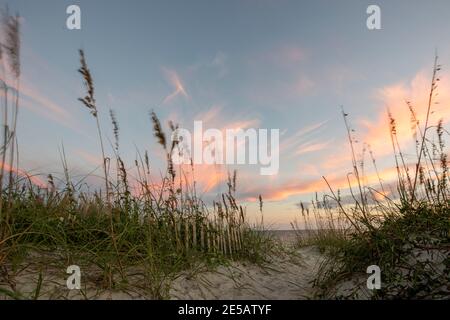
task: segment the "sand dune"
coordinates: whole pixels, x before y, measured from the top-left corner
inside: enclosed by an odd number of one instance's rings
[[[276,257],[268,264],[263,267],[251,264],[233,263],[229,267],[221,266],[216,271],[208,271],[191,276],[187,273],[182,275],[174,281],[170,294],[172,299],[279,299],[306,299],[311,297],[313,292],[312,283],[322,256],[315,247],[298,249],[295,254]]]
[[[280,254],[262,267],[251,263],[233,262],[226,266],[220,266],[213,270],[204,270],[186,271],[180,274],[170,283],[169,298],[175,299],[306,299],[311,297],[313,293],[312,283],[322,256],[314,246],[300,249],[291,254]],[[136,276],[131,276],[129,285],[125,288],[120,290],[103,290],[100,285],[95,285],[95,275],[99,272],[89,271],[89,276],[85,275],[82,281],[90,282],[87,286],[83,286],[84,290],[67,290],[65,279],[67,275],[61,270],[50,268],[46,270],[37,270],[30,265],[9,279],[23,299],[35,298],[35,292],[40,272],[42,276],[42,286],[38,295],[38,299],[117,299],[149,299],[153,298],[139,285],[141,280]],[[5,283],[0,283],[0,287],[12,289]],[[0,298],[12,298],[0,293]]]

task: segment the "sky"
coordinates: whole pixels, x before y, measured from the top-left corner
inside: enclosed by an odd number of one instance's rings
[[[227,172],[236,168],[238,180],[237,195],[255,216],[258,206],[255,200],[261,194],[264,200],[265,222],[277,228],[288,228],[291,221],[299,214],[298,203],[311,201],[315,192],[328,191],[322,176],[327,177],[333,188],[347,188],[347,173],[351,171],[351,156],[341,112],[343,106],[357,138],[357,155],[362,154],[363,145],[369,144],[377,161],[383,181],[392,181],[394,174],[386,111],[388,107],[397,120],[400,142],[409,151],[411,138],[410,117],[405,101],[411,101],[417,109],[419,118],[423,118],[436,50],[442,65],[439,100],[432,121],[442,118],[446,124],[450,118],[449,68],[450,62],[450,2],[435,0],[356,1],[214,0],[166,1],[112,0],[68,1],[56,0],[0,0],[2,8],[8,3],[11,12],[18,12],[22,18],[22,53],[21,106],[18,128],[21,170],[41,175],[44,182],[48,173],[63,176],[59,150],[63,144],[71,175],[75,178],[91,174],[86,182],[96,185],[95,175],[101,175],[99,147],[94,119],[77,99],[83,95],[82,81],[77,71],[79,64],[78,49],[84,49],[94,79],[100,123],[108,141],[114,140],[108,110],[114,110],[120,127],[120,153],[128,167],[133,167],[137,149],[148,150],[155,175],[164,170],[164,155],[152,133],[149,111],[154,110],[166,129],[169,119],[190,130],[195,120],[202,120],[206,128],[257,128],[280,129],[280,167],[277,175],[261,176],[257,167],[249,165],[234,166],[202,165],[196,171],[200,193],[209,201],[226,190]],[[81,8],[81,30],[68,30],[66,8],[74,3]],[[373,3],[381,8],[381,30],[368,30],[366,8]],[[366,152],[367,178],[370,183],[376,183]],[[107,142],[107,155],[113,155],[112,146]]]

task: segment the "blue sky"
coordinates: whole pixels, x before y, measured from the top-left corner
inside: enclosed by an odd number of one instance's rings
[[[83,91],[77,69],[79,65],[78,48],[84,48],[93,75],[102,126],[109,138],[113,137],[108,114],[110,108],[116,112],[120,127],[121,154],[131,167],[136,154],[135,147],[149,150],[154,168],[163,169],[162,154],[153,137],[148,113],[152,108],[164,123],[171,119],[190,129],[194,120],[207,120],[208,126],[221,128],[238,124],[258,128],[279,128],[281,133],[280,173],[273,177],[260,177],[252,167],[238,167],[239,190],[244,201],[262,194],[266,201],[268,220],[286,226],[296,213],[295,202],[311,200],[312,192],[326,190],[321,178],[324,174],[342,188],[341,178],[352,169],[339,106],[344,106],[361,141],[369,143],[388,179],[393,160],[387,149],[384,115],[387,105],[408,128],[404,99],[414,99],[420,108],[427,89],[436,48],[444,68],[442,87],[446,86],[446,67],[450,61],[450,3],[446,1],[276,1],[272,0],[208,1],[82,1],[16,0],[9,3],[10,10],[19,12],[23,19],[22,39],[23,101],[19,124],[20,166],[35,173],[62,172],[57,147],[64,143],[73,175],[83,175],[95,169],[99,153],[94,120],[77,100]],[[204,188],[205,197],[213,197],[226,188],[222,182],[228,168],[211,168],[204,171],[206,181],[214,176],[218,183]],[[371,3],[381,7],[382,30],[369,31],[366,27],[366,8]],[[66,29],[66,6],[77,3],[81,9],[82,30]],[[177,84],[183,85],[184,93],[174,95]],[[256,206],[249,200],[249,210]]]

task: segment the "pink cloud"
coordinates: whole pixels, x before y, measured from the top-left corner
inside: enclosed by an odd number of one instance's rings
[[[331,141],[328,141],[326,142],[312,143],[308,142],[301,145],[300,145],[295,153],[296,155],[300,155],[308,153],[320,151],[326,149],[329,145]]]
[[[20,84],[20,94],[22,98],[19,102],[19,106],[27,108],[34,113],[39,115],[83,135],[85,134],[73,121],[74,117],[70,112],[65,109],[48,97],[44,95],[41,91],[24,78],[23,78]],[[11,88],[15,88],[15,84],[8,80],[6,80],[6,84]],[[0,93],[0,97],[3,98],[4,94],[3,89]]]
[[[173,86],[174,90],[173,92],[166,96],[163,100],[163,104],[167,104],[168,103],[176,97],[180,95],[186,97],[184,98],[188,98],[189,96],[186,91],[184,86],[178,74],[173,70],[171,70],[164,68],[163,71],[169,83]]]
[[[21,169],[13,167],[5,163],[2,164],[0,161],[0,166],[4,166],[3,167],[6,172],[11,172],[15,173],[20,176],[25,177],[30,180],[30,182],[37,186],[44,188],[46,188],[47,184],[43,179],[36,175],[32,175]]]
[[[290,65],[304,61],[305,61],[308,55],[306,50],[300,46],[293,44],[287,44],[274,48],[269,51],[262,52],[256,60],[268,62],[279,65],[283,65],[285,66]]]
[[[75,149],[75,154],[88,163],[95,166],[101,166],[103,163],[101,156],[95,155],[83,150],[79,149],[77,149],[76,151]]]
[[[328,120],[324,121],[323,121],[316,123],[311,124],[305,127],[300,129],[292,135],[291,136],[286,138],[282,138],[280,149],[282,151],[292,151],[297,148],[297,147],[308,134],[316,133],[323,129],[323,128],[328,121]]]
[[[262,194],[263,198],[269,201],[281,201],[286,199],[291,196],[307,194],[324,191],[328,193],[328,187],[325,181],[321,176],[316,178],[301,182],[291,181],[284,182],[278,185],[268,185],[264,187],[259,186],[247,189],[245,193],[248,195],[247,200],[252,201],[256,200],[253,195]],[[335,192],[339,189],[342,190],[350,187],[354,188],[357,186],[357,182],[352,176],[350,179],[350,185],[346,175],[336,175],[333,177],[327,177],[327,180]],[[379,175],[383,182],[395,181],[397,177],[397,172],[395,167],[390,167],[379,171]],[[364,177],[367,184],[375,184],[379,182],[378,177],[375,173],[369,173]]]
[[[295,93],[301,95],[309,94],[313,91],[316,86],[315,82],[309,77],[305,75],[300,75],[297,81],[293,84],[292,89],[293,93]]]
[[[387,86],[378,91],[377,95],[381,103],[378,114],[375,121],[370,121],[366,119],[360,123],[364,126],[366,133],[363,137],[363,141],[371,145],[372,150],[379,156],[383,156],[392,154],[392,147],[390,142],[389,123],[387,115],[387,109],[389,109],[396,123],[397,137],[402,148],[411,148],[414,143],[411,119],[411,114],[405,101],[410,101],[415,110],[416,116],[422,129],[425,123],[431,80],[428,72],[420,72],[409,82],[402,82]],[[434,97],[433,103],[429,120],[429,125],[436,125],[440,119],[443,119],[444,123],[448,123],[450,119],[450,91],[446,89],[450,87],[450,73],[440,75],[441,80],[437,91],[438,95]]]

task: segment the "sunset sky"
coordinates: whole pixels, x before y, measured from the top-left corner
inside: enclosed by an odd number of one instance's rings
[[[155,177],[164,169],[164,156],[153,135],[149,112],[152,108],[165,126],[169,119],[191,129],[195,120],[201,120],[209,128],[275,128],[280,130],[280,170],[276,176],[260,176],[258,166],[200,166],[197,172],[200,191],[207,200],[226,190],[225,180],[229,169],[238,169],[238,195],[252,213],[257,208],[254,200],[260,193],[264,199],[266,222],[285,229],[298,213],[297,202],[311,200],[315,191],[327,191],[322,176],[326,176],[334,188],[346,188],[346,174],[351,171],[350,153],[340,106],[344,107],[356,132],[358,155],[364,142],[370,144],[384,181],[392,181],[394,170],[385,109],[389,107],[398,122],[398,131],[407,156],[411,146],[410,116],[404,100],[411,100],[422,119],[429,91],[434,55],[437,49],[442,67],[438,105],[434,106],[433,121],[443,118],[446,124],[450,118],[450,4],[449,0],[333,1],[235,0],[123,1],[0,0],[2,6],[8,3],[10,10],[22,15],[22,97],[18,133],[21,170],[40,174],[44,183],[48,173],[63,175],[58,149],[63,144],[73,178],[85,176],[97,168],[94,174],[101,175],[101,158],[94,119],[76,98],[83,96],[82,80],[77,72],[79,65],[78,49],[83,48],[94,79],[102,129],[112,142],[113,136],[108,109],[115,110],[120,128],[120,153],[129,168],[133,166],[137,150],[148,150]],[[75,3],[81,7],[81,30],[67,30],[66,7]],[[381,7],[382,30],[368,30],[366,9],[372,3]],[[373,168],[366,154],[366,172],[369,182],[375,183]],[[98,180],[91,176],[86,182],[100,186]],[[112,156],[112,149],[108,143],[107,153]]]

